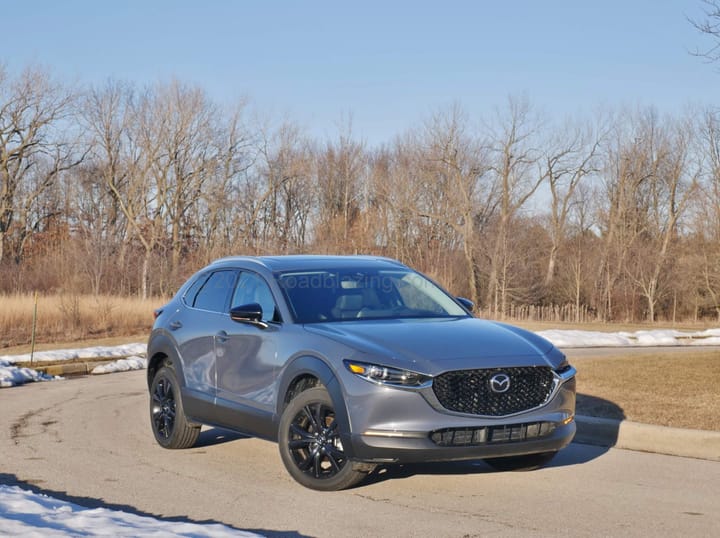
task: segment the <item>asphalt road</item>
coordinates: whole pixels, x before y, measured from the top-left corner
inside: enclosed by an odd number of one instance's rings
[[[201,522],[217,522],[271,536],[426,536],[430,537],[509,536],[712,536],[720,529],[720,463],[573,444],[561,453],[548,468],[528,473],[496,473],[481,462],[434,466],[417,466],[387,470],[359,488],[337,493],[312,492],[294,483],[285,472],[274,444],[208,428],[195,448],[183,451],[166,451],[155,444],[149,426],[144,371],[31,385],[0,390],[0,483],[23,485],[88,507],[105,506],[139,514]]]

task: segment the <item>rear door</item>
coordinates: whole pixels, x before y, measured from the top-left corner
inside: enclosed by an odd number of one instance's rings
[[[228,307],[238,272],[237,270],[222,269],[203,276],[203,281],[190,288],[184,299],[186,306],[182,313],[171,321],[170,328],[174,333],[183,362],[183,368],[187,388],[214,400],[216,388],[215,337],[229,318]]]

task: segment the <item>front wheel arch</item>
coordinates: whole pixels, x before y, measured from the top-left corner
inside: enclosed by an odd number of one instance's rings
[[[306,390],[319,386],[323,387],[328,392],[333,404],[345,453],[351,459],[354,455],[351,438],[351,425],[342,387],[334,372],[326,362],[314,356],[304,356],[296,359],[289,364],[282,376],[279,387],[276,413],[279,421],[286,407],[292,399]],[[294,392],[304,378],[308,380],[302,391]]]

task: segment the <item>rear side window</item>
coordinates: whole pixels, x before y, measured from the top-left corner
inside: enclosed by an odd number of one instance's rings
[[[220,270],[212,273],[199,290],[193,301],[192,306],[199,309],[224,313],[229,311],[229,301],[230,295],[233,290],[236,275],[236,271],[232,270]]]
[[[183,297],[183,301],[189,306],[194,306],[195,300],[198,292],[201,288],[207,279],[209,275],[206,273],[199,276],[191,285],[185,293]]]

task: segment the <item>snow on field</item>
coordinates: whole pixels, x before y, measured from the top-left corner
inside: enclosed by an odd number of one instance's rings
[[[692,332],[664,329],[660,330],[646,330],[634,332],[619,332],[611,333],[575,330],[552,330],[538,331],[537,334],[549,340],[559,347],[619,347],[642,346],[668,346],[701,345],[711,346],[720,345],[720,329],[712,329]]]
[[[75,504],[25,490],[15,486],[0,485],[0,535],[46,538],[77,536],[150,537],[231,537],[252,538],[260,535],[244,531],[239,531],[221,524],[201,524],[169,521],[103,508],[88,509]]]

